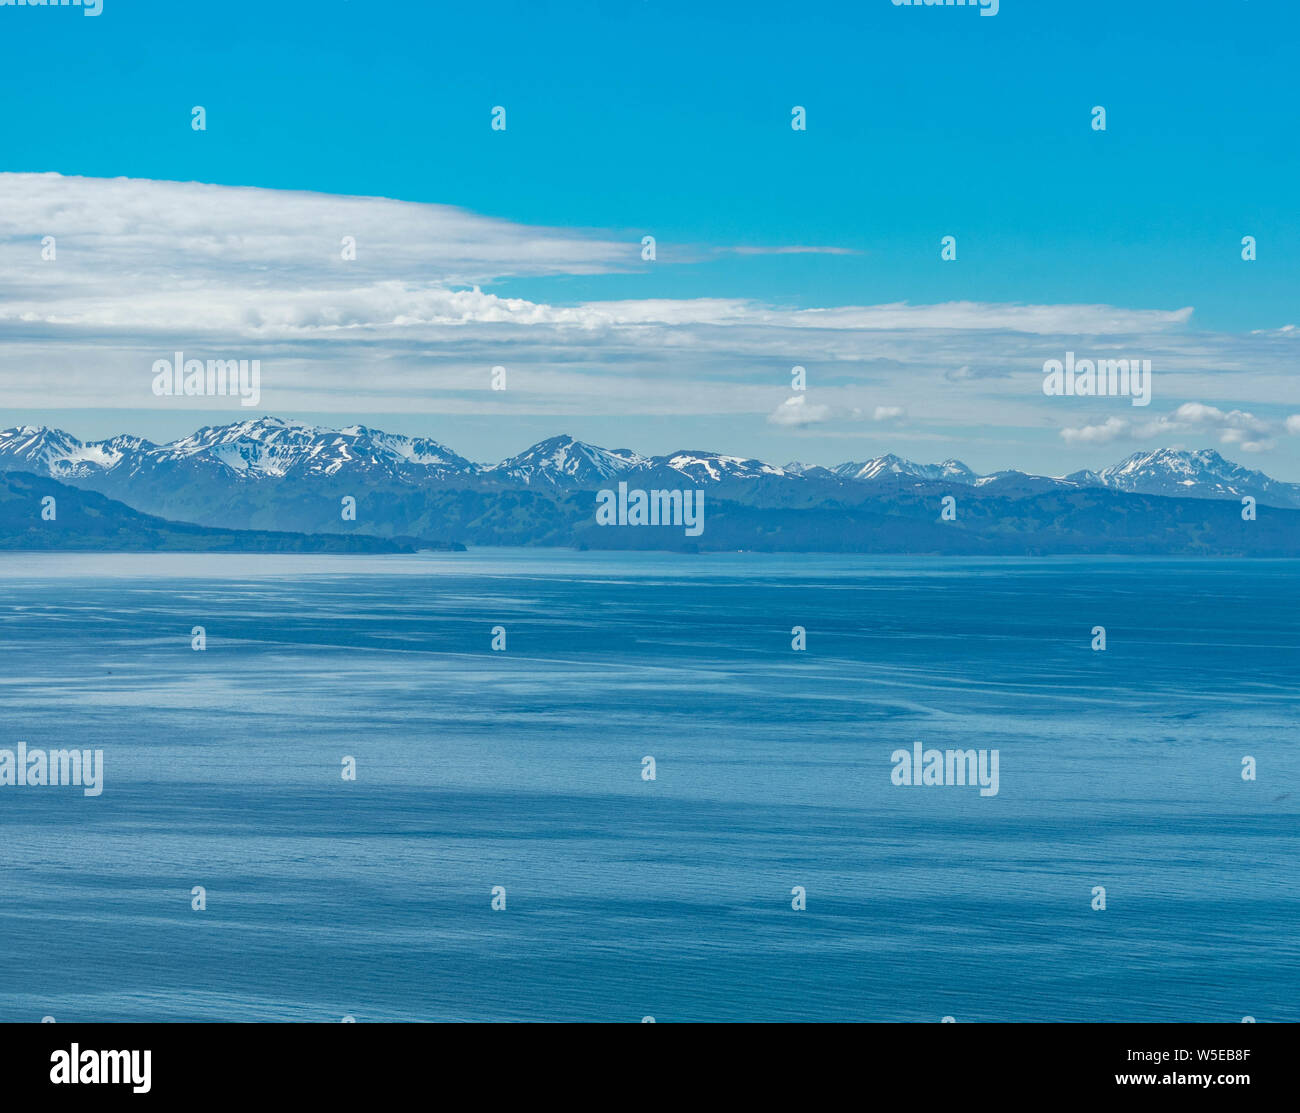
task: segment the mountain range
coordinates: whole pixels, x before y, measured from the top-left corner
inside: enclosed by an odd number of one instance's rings
[[[1300,484],[1284,482],[1225,459],[1215,451],[1162,449],[1136,453],[1109,467],[1051,478],[1012,470],[980,475],[957,459],[922,465],[891,454],[827,467],[792,462],[781,467],[753,459],[704,451],[681,451],[651,458],[627,449],[606,449],[562,435],[552,437],[496,464],[476,464],[431,439],[393,434],[357,425],[334,431],[269,416],[225,425],[205,427],[184,438],[161,445],[125,433],[103,441],[83,442],[63,431],[42,426],[22,426],[0,431],[0,469],[24,471],[72,483],[105,479],[136,481],[159,475],[218,478],[230,481],[324,478],[420,484],[468,480],[547,488],[581,487],[635,471],[664,475],[670,471],[703,486],[737,480],[775,477],[800,482],[815,480],[848,483],[921,480],[978,488],[997,483],[1035,481],[1064,488],[1099,487],[1126,492],[1185,498],[1239,499],[1249,494],[1265,505],[1300,509]]]
[[[890,454],[828,467],[795,463],[778,466],[754,459],[701,450],[646,456],[626,448],[606,449],[560,435],[495,464],[475,463],[431,439],[393,434],[358,425],[336,430],[265,417],[206,428],[164,445],[126,434],[90,443],[48,426],[24,426],[0,431],[0,472],[24,473],[99,494],[149,516],[212,529],[316,534],[361,533],[440,547],[493,544],[570,545],[610,548],[776,549],[833,551],[1019,553],[1076,552],[1300,553],[1300,484],[1284,482],[1224,459],[1214,450],[1140,452],[1110,467],[1049,478],[1012,470],[981,475],[957,460],[922,465]],[[708,500],[708,529],[694,542],[663,526],[630,531],[594,529],[593,492],[621,481],[634,488],[703,490]],[[1241,500],[1248,495],[1269,511],[1242,531]],[[941,521],[937,507],[945,495],[956,496],[962,508],[954,522]],[[355,500],[355,519],[339,512],[344,499]]]

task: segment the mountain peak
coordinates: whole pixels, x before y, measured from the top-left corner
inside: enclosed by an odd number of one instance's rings
[[[716,482],[735,479],[751,479],[766,476],[783,476],[787,473],[781,468],[756,459],[705,451],[682,450],[662,457],[656,457],[650,463],[655,466],[663,466],[681,473],[697,482]]]
[[[1249,495],[1266,504],[1287,507],[1300,507],[1300,485],[1280,482],[1263,473],[1225,459],[1215,449],[1190,450],[1164,448],[1155,450],[1135,452],[1120,462],[1096,473],[1097,480],[1104,486],[1118,490],[1176,497],[1214,498],[1239,498]]]
[[[511,478],[529,485],[536,483],[555,485],[565,481],[582,482],[603,481],[621,472],[632,470],[646,463],[645,458],[626,450],[608,450],[576,440],[567,434],[560,434],[544,440],[486,470],[495,476]]]
[[[889,476],[933,480],[945,480],[967,484],[973,484],[977,477],[976,473],[962,462],[954,459],[948,459],[939,464],[919,464],[890,453],[864,462],[848,462],[831,469],[835,474],[843,478],[859,480],[873,480]]]

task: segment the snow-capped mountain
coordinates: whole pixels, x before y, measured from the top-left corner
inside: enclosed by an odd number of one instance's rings
[[[931,480],[944,480],[965,484],[973,484],[978,475],[962,462],[950,459],[938,464],[927,465],[915,463],[889,453],[880,457],[863,462],[847,462],[831,469],[834,474],[846,479],[871,480],[889,476],[908,477]]]
[[[357,425],[334,431],[274,418],[259,418],[229,425],[204,428],[187,437],[155,449],[150,455],[155,464],[190,461],[198,458],[218,462],[238,474],[261,478],[332,476],[345,472],[409,482],[475,472],[476,466],[433,440],[391,434]]]
[[[830,479],[835,478],[834,472],[822,465],[809,465],[795,460],[784,465],[782,469],[787,475],[811,478]]]
[[[0,432],[0,461],[4,461],[11,470],[22,470],[57,479],[73,477],[112,467],[122,455],[116,443],[137,439],[120,437],[111,442],[85,444],[63,431],[46,427],[21,426]]]
[[[783,477],[787,473],[781,468],[753,459],[699,451],[682,451],[651,459],[651,465],[670,469],[678,472],[695,482],[702,484],[737,479],[750,479],[768,476]]]
[[[345,473],[410,482],[475,472],[476,466],[432,440],[396,435],[356,426],[337,431],[266,417],[206,428],[162,446],[134,436],[120,435],[105,441],[83,443],[63,431],[27,426],[0,432],[0,465],[11,470],[26,470],[54,478],[85,478],[112,473],[121,479],[166,471],[247,479],[325,476]]]
[[[650,464],[648,459],[626,449],[608,450],[578,441],[567,435],[559,435],[540,442],[521,453],[483,470],[484,474],[497,478],[507,478],[529,485],[542,484],[555,486],[603,481],[621,472],[642,468]]]
[[[1263,473],[1226,460],[1214,450],[1191,451],[1162,449],[1157,451],[1135,453],[1119,463],[1103,469],[1095,475],[1099,483],[1113,490],[1178,497],[1215,498],[1238,498],[1248,495],[1267,505],[1300,508],[1300,485],[1275,480]]]

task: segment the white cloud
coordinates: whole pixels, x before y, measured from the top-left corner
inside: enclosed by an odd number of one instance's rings
[[[1273,446],[1272,438],[1284,430],[1293,433],[1300,432],[1300,414],[1279,424],[1240,410],[1226,411],[1200,402],[1186,402],[1169,414],[1145,422],[1113,417],[1100,424],[1062,429],[1061,436],[1069,444],[1104,444],[1120,439],[1143,440],[1161,439],[1193,433],[1216,437],[1220,444],[1249,452],[1265,451]]]
[[[809,405],[804,394],[798,394],[788,398],[767,417],[768,423],[781,426],[801,426],[825,422],[831,419],[832,411],[828,405]]]
[[[714,298],[617,300],[560,307],[474,289],[503,278],[592,274],[641,268],[637,241],[513,224],[442,205],[193,183],[66,177],[55,174],[0,174],[0,320],[68,329],[211,329],[235,336],[292,338],[361,330],[414,332],[427,327],[508,324],[594,330],[653,325],[834,331],[1003,330],[1031,333],[1163,330],[1184,324],[1191,310],[1172,312],[1073,306],[951,304],[779,309],[744,299]],[[57,261],[42,261],[39,240],[56,237]],[[341,260],[341,240],[355,237],[356,260]],[[786,248],[779,251],[839,250]]]
[[[1132,422],[1111,416],[1104,423],[1071,428],[1061,429],[1061,436],[1068,444],[1107,444],[1121,438],[1133,436]]]

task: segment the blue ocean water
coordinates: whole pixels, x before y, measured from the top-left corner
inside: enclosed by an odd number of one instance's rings
[[[0,554],[0,746],[102,748],[106,773],[100,797],[71,788],[0,786],[0,1020],[604,1020],[1078,1020],[1300,1020],[1300,562],[1096,559],[992,560],[485,550],[409,557]],[[999,750],[1000,790],[892,784],[892,752],[927,747]],[[791,627],[807,628],[807,651],[791,651]],[[506,651],[490,650],[493,626],[506,627]],[[1106,652],[1089,648],[1097,625],[1107,628]],[[206,888],[207,909],[191,910],[192,887]],[[356,758],[356,782],[341,779],[343,757]],[[190,649],[196,625],[207,629],[206,651]],[[1258,780],[1241,779],[1245,755],[1257,761]],[[791,909],[793,887],[805,887],[807,910]],[[644,756],[655,757],[657,780],[641,779]],[[506,888],[506,910],[491,909],[493,887]]]

